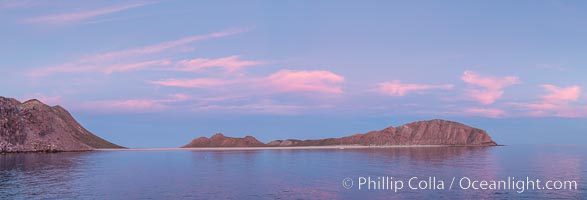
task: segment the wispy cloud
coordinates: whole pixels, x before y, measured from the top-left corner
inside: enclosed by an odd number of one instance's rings
[[[199,72],[205,69],[210,68],[221,68],[228,72],[234,72],[239,70],[245,67],[253,66],[263,64],[263,62],[259,61],[241,60],[239,56],[231,56],[227,57],[217,58],[212,59],[204,58],[199,58],[187,60],[183,60],[178,62],[178,67],[173,69],[179,71],[184,71]]]
[[[129,100],[114,100],[92,101],[84,102],[80,104],[77,108],[78,110],[82,110],[100,113],[138,113],[157,112],[166,110],[169,107],[156,100],[142,99],[131,99]]]
[[[453,89],[454,86],[450,84],[438,85],[415,84],[403,84],[398,80],[394,80],[390,82],[383,82],[378,84],[378,88],[377,88],[380,93],[392,96],[404,96],[408,93],[411,92],[422,91],[426,90],[439,89],[448,90]]]
[[[164,112],[172,110],[180,110],[184,111],[195,110],[200,111],[209,110],[220,111],[225,110],[230,111],[229,108],[251,111],[248,109],[261,108],[265,105],[266,112],[283,110],[288,106],[284,105],[280,110],[280,105],[268,104],[262,104],[266,102],[261,102],[258,104],[254,104],[239,102],[243,98],[240,96],[222,96],[202,97],[201,95],[195,96],[183,93],[178,93],[159,98],[143,98],[95,100],[79,102],[80,103],[71,103],[71,107],[77,111],[96,113],[147,113]]]
[[[318,103],[309,104],[301,100],[295,104],[285,104],[282,102],[275,102],[272,100],[282,94],[307,95],[318,96],[344,93],[340,85],[344,80],[343,77],[332,72],[320,70],[281,70],[274,73],[261,77],[249,77],[245,76],[233,77],[229,79],[207,78],[183,79],[167,79],[155,81],[151,81],[152,84],[163,86],[175,87],[191,89],[195,88],[209,92],[222,96],[244,96],[243,101],[236,101],[224,102],[220,104],[207,102],[203,104],[194,105],[193,110],[198,111],[223,111],[253,113],[284,114],[296,114],[306,109],[313,108],[315,109],[326,108]]]
[[[291,114],[295,114],[306,107],[298,105],[283,105],[275,104],[259,103],[254,104],[238,105],[205,105],[193,108],[193,110],[198,112],[205,111],[212,111],[216,112],[221,111],[226,111],[232,113],[242,112],[247,113],[253,113],[276,114],[284,114],[288,115]]]
[[[138,2],[136,3],[128,4],[102,8],[91,10],[82,11],[78,12],[64,13],[42,16],[26,19],[24,21],[25,23],[44,24],[57,24],[55,25],[69,24],[82,22],[98,17],[139,7],[144,6],[151,3],[143,2]]]
[[[251,99],[249,98],[240,98],[235,101],[209,102],[193,106],[192,110],[199,113],[209,111],[216,113],[220,113],[225,112],[233,114],[236,113],[257,113],[266,114],[289,115],[294,115],[303,113],[310,110],[314,111],[319,110],[333,108],[333,106],[329,104],[318,104],[310,105],[302,102],[292,103],[286,103],[281,101],[277,101],[270,98]],[[233,97],[232,100],[236,100]]]
[[[139,113],[158,112],[166,110],[170,108],[168,104],[171,103],[175,103],[189,100],[193,97],[185,94],[174,94],[166,98],[158,99],[137,99],[115,100],[104,100],[88,101],[80,103],[73,107],[78,110],[87,111],[99,113]]]
[[[141,62],[133,63],[120,64],[114,65],[107,67],[103,70],[105,74],[110,74],[114,72],[125,72],[138,70],[147,68],[153,66],[165,66],[170,64],[171,62],[168,60],[163,59],[161,60],[154,60]]]
[[[503,88],[519,83],[519,78],[515,76],[497,77],[483,76],[475,72],[471,71],[465,71],[461,77],[462,80],[466,83],[478,88],[470,88],[466,90],[468,96],[473,99],[484,105],[493,104],[497,99],[501,98],[504,92]]]
[[[73,73],[96,72],[100,72],[107,75],[111,74],[115,72],[125,72],[139,70],[155,66],[165,66],[170,64],[169,60],[162,59],[160,60],[154,60],[142,61],[126,63],[104,64],[100,63],[90,63],[77,65],[69,64],[60,65],[40,68],[36,69],[29,74],[33,77],[41,77],[59,73]]]
[[[462,112],[467,115],[476,116],[488,117],[493,118],[497,118],[502,117],[506,115],[506,111],[496,108],[467,108],[462,111]]]
[[[545,85],[541,85],[543,89],[547,90],[550,93],[541,97],[541,99],[545,102],[553,103],[556,104],[567,103],[571,101],[577,101],[581,93],[581,88],[578,86],[572,86],[564,88],[561,88],[553,85],[547,84],[543,84]]]
[[[315,70],[310,71],[298,70],[300,71],[292,70],[281,70],[263,79],[263,82],[266,84],[276,92],[301,92],[324,93],[339,94],[343,93],[340,83],[344,82],[344,77],[329,71]]]
[[[555,116],[558,117],[568,117],[570,118],[587,116],[587,108],[580,107],[579,105],[572,105],[571,103],[578,101],[581,94],[581,89],[579,86],[559,87],[549,84],[545,84],[540,86],[547,91],[547,94],[540,96],[539,101],[524,103],[516,102],[518,103],[510,103],[510,105],[521,108],[527,112],[527,115],[535,117]]]
[[[231,29],[229,30],[201,35],[197,35],[151,45],[140,47],[106,52],[90,55],[68,62],[61,64],[36,68],[29,73],[34,78],[47,76],[60,73],[75,73],[96,71],[108,74],[115,72],[121,72],[137,70],[157,65],[164,66],[172,64],[170,60],[166,58],[155,58],[161,56],[153,55],[166,51],[183,47],[192,43],[203,40],[228,36],[244,32],[249,29]],[[253,61],[245,61],[241,62],[237,57],[229,58],[228,59],[217,61],[216,64],[228,64],[232,67],[252,64]]]
[[[195,79],[167,79],[155,81],[151,81],[152,84],[156,84],[157,85],[174,87],[193,88],[203,88],[212,89],[216,87],[230,85],[228,84],[233,84],[238,82],[240,81],[234,80],[227,80],[211,78],[199,78]]]
[[[149,81],[153,84],[164,86],[191,88],[200,88],[214,90],[218,87],[238,84],[237,91],[249,90],[258,94],[293,93],[310,93],[339,94],[344,93],[340,85],[344,80],[344,77],[329,71],[315,70],[281,70],[265,77],[242,77],[230,79],[203,78],[189,79],[166,79],[154,81]]]
[[[245,32],[249,30],[248,28],[232,28],[224,31],[201,35],[197,35],[183,38],[177,40],[169,41],[157,44],[135,48],[128,49],[124,50],[113,51],[87,56],[82,58],[77,62],[97,62],[110,61],[114,59],[131,57],[147,55],[161,52],[167,50],[185,46],[190,44],[196,42],[209,39],[218,38],[224,37],[241,33]]]

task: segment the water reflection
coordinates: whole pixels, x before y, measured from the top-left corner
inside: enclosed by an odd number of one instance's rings
[[[490,149],[495,147],[433,147],[411,148],[407,147],[403,148],[380,148],[358,149],[354,149],[344,150],[358,153],[362,153],[372,159],[385,159],[402,160],[404,159],[416,161],[420,161],[426,164],[433,165],[457,159],[461,159],[464,157],[469,157],[482,158],[487,157]]]
[[[531,158],[530,167],[534,173],[532,174],[535,178],[539,178],[543,180],[554,180],[563,181],[567,180],[572,181],[582,182],[581,177],[581,158],[576,153],[569,153],[569,150],[574,151],[580,151],[580,149],[574,146],[564,147],[565,151],[561,151],[560,146],[553,146],[547,151],[536,152]],[[541,193],[543,198],[579,198],[579,190],[561,190],[557,192],[547,192]],[[580,183],[577,187],[581,187]]]
[[[15,197],[19,196],[29,198],[53,198],[72,197],[74,193],[72,181],[81,175],[78,167],[84,165],[84,159],[89,153],[30,153],[24,154],[20,154],[8,154],[0,155],[0,192],[0,199]]]
[[[423,148],[380,148],[358,149],[331,149],[309,150],[294,149],[276,150],[230,151],[191,151],[195,170],[208,172],[195,176],[205,182],[204,186],[197,185],[201,192],[208,191],[222,192],[222,188],[227,188],[223,183],[238,180],[241,188],[234,188],[243,192],[242,187],[245,185],[244,194],[256,197],[260,194],[265,194],[263,198],[302,198],[335,199],[349,197],[365,197],[374,198],[389,197],[380,192],[368,193],[347,190],[341,187],[339,182],[345,177],[368,176],[393,176],[407,178],[414,176],[437,176],[442,177],[452,171],[462,171],[465,167],[467,172],[482,173],[490,173],[494,169],[492,165],[479,166],[479,164],[490,163],[490,148],[480,147],[427,147]],[[398,194],[392,194],[396,197],[409,197],[426,195],[427,191],[421,192],[406,191]],[[210,178],[210,172],[217,175]],[[476,161],[471,164],[471,159]]]
[[[0,155],[0,199],[150,199],[339,199],[385,199],[394,198],[411,199],[442,198],[450,199],[461,198],[467,199],[540,198],[585,198],[585,181],[580,179],[586,175],[585,165],[587,148],[518,146],[485,148],[471,147],[382,148],[360,149],[291,150],[197,151],[126,151],[48,154],[12,154]],[[519,194],[514,191],[470,190],[404,190],[397,193],[386,191],[360,191],[355,188],[348,190],[341,186],[341,181],[346,177],[356,178],[360,176],[390,176],[405,180],[414,176],[425,178],[432,175],[448,183],[452,177],[468,177],[486,180],[492,180],[527,175],[542,177],[559,177],[579,180],[579,191],[529,191]]]

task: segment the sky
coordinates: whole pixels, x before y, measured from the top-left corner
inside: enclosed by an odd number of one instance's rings
[[[210,136],[218,132],[237,137],[252,135],[264,142],[287,138],[310,139],[337,137],[400,125],[407,122],[437,118],[457,121],[486,130],[499,144],[587,144],[587,93],[586,65],[587,2],[583,1],[272,1],[199,1],[179,0],[157,1],[52,1],[0,0],[0,96],[12,97],[22,101],[35,98],[47,104],[64,106],[84,126],[98,136],[127,147],[178,147],[199,136]]]

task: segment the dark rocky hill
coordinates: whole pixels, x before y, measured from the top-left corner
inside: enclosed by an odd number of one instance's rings
[[[422,121],[410,123],[396,127],[389,127],[382,130],[348,136],[340,138],[333,138],[314,140],[298,140],[294,139],[284,140],[277,140],[269,142],[268,145],[273,146],[313,146],[336,145],[441,145],[464,146],[494,146],[498,144],[483,130],[475,128],[457,122],[435,119],[437,120]]]
[[[410,123],[396,127],[389,127],[382,130],[375,131],[338,138],[332,138],[312,140],[286,139],[288,140],[275,140],[265,144],[250,136],[243,138],[237,138],[227,137],[221,134],[216,134],[210,138],[202,137],[195,139],[183,148],[194,147],[276,147],[299,146],[314,146],[347,145],[380,146],[403,145],[437,145],[460,146],[496,146],[497,144],[484,130],[472,127],[457,122],[435,119],[437,120],[422,121]]]
[[[0,97],[0,152],[44,152],[67,151],[82,151],[91,150],[99,148],[124,148],[107,141],[93,134],[84,128],[72,117],[70,113],[60,106],[49,106],[35,99],[29,100],[23,103],[11,98]]]
[[[188,144],[182,147],[183,148],[206,147],[262,147],[267,145],[259,141],[255,138],[251,136],[247,136],[243,138],[237,138],[224,136],[222,133],[218,133],[209,138],[201,137],[193,140]]]

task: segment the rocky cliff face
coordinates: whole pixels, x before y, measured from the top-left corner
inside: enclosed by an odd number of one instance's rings
[[[91,150],[97,148],[123,148],[94,135],[81,126],[66,110],[59,106],[48,106],[37,100],[29,100],[23,103],[11,98],[0,97],[0,152],[44,152],[67,151],[78,151]]]
[[[200,137],[194,140],[188,144],[182,147],[183,148],[207,147],[262,147],[267,145],[259,141],[255,138],[251,136],[247,136],[243,138],[227,137],[220,133],[217,133],[210,138]]]
[[[275,146],[313,146],[336,145],[442,145],[465,146],[493,146],[497,145],[485,131],[480,129],[475,128],[456,122],[441,120],[434,120],[415,122],[395,127],[389,127],[385,129],[377,131],[373,131],[362,134],[357,134],[340,138],[332,138],[317,140],[278,140],[267,143],[268,145]]]

